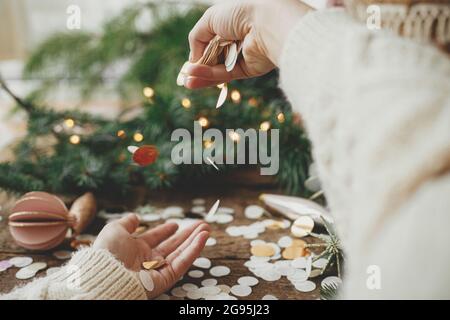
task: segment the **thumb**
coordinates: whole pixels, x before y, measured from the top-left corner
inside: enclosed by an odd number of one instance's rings
[[[134,232],[139,225],[140,221],[137,215],[135,214],[128,214],[127,216],[120,218],[117,222],[126,229],[127,232],[132,233]]]
[[[327,0],[326,7],[333,7],[342,6],[344,5],[343,0]]]

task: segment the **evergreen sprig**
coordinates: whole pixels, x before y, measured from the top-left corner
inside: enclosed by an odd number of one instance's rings
[[[338,286],[333,283],[331,284],[322,284],[320,288],[320,296],[321,300],[334,300],[337,298],[338,294]]]

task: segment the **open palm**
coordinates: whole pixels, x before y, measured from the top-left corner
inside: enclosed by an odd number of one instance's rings
[[[129,269],[135,271],[139,271],[144,261],[154,260],[164,258],[167,263],[162,267],[157,270],[153,270],[149,271],[154,283],[154,290],[147,294],[149,298],[155,297],[166,291],[176,283],[190,267],[195,259],[199,256],[209,236],[209,226],[205,223],[200,221],[177,232],[178,225],[174,223],[166,223],[149,230],[138,236],[132,235],[140,224],[137,215],[131,214],[118,220],[108,224],[103,228],[93,245],[94,248],[98,248],[107,249]]]

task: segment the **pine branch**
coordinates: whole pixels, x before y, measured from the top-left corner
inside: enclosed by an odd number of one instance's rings
[[[29,113],[33,111],[34,110],[34,106],[31,103],[20,98],[16,95],[13,93],[4,80],[1,74],[0,75],[0,85],[7,94],[21,107],[26,111]]]
[[[32,176],[17,172],[16,168],[12,164],[8,163],[2,163],[0,166],[0,185],[3,190],[15,193],[23,193],[27,192],[31,190],[44,190],[44,182]]]
[[[322,284],[320,288],[320,294],[321,300],[334,300],[337,298],[338,294],[338,287],[333,283],[331,284]]]

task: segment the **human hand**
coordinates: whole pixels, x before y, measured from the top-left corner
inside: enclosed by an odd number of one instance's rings
[[[327,0],[327,7],[339,7],[344,6],[344,0]]]
[[[184,86],[191,89],[211,86],[237,79],[260,76],[272,70],[278,64],[282,48],[289,33],[300,17],[312,9],[298,0],[247,0],[245,1],[227,1],[213,6],[208,9],[189,34],[190,54],[189,63],[184,65],[181,73],[185,74],[184,81]],[[235,67],[231,72],[227,72],[224,65],[210,66],[195,64],[201,57],[208,43],[216,34],[227,40],[242,41],[242,59],[239,59]]]
[[[138,236],[134,236],[133,234],[139,225],[139,218],[134,214],[130,214],[116,221],[107,224],[102,230],[93,244],[93,249],[105,249],[109,251],[129,269],[135,271],[139,271],[143,262],[153,260],[164,258],[167,263],[162,267],[157,270],[151,270],[150,272],[154,285],[154,290],[146,294],[150,298],[154,298],[167,290],[175,284],[190,267],[195,259],[199,256],[209,236],[209,226],[205,223],[200,221],[175,233],[178,229],[178,225],[174,223],[166,223],[149,230]]]

